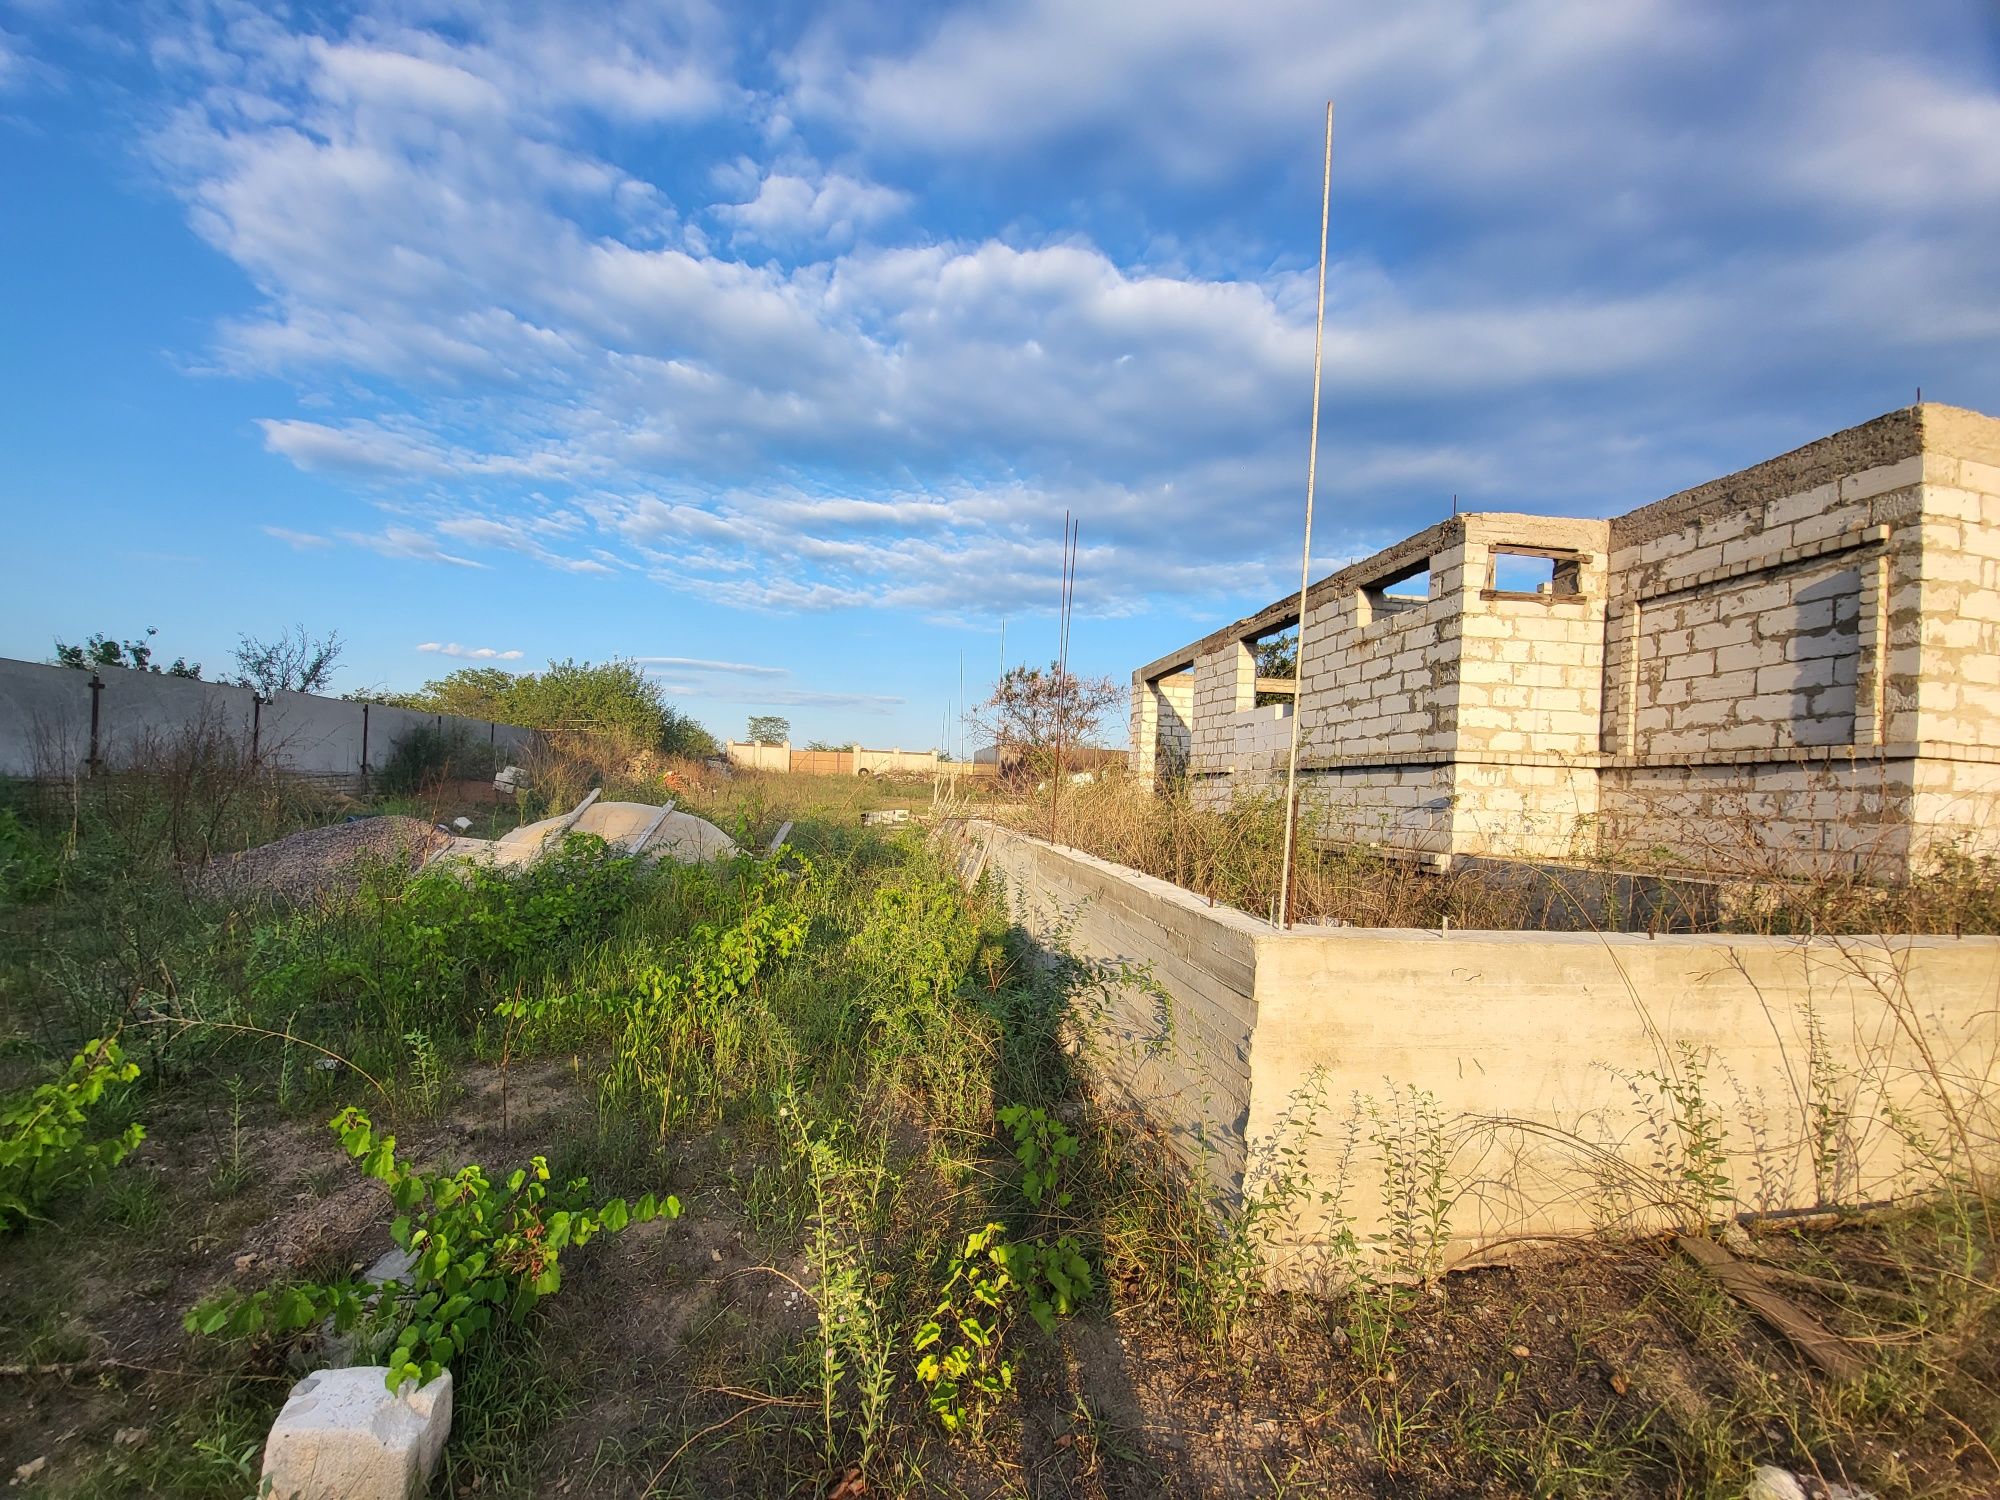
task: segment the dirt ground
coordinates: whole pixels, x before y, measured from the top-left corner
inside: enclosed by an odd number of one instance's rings
[[[1552,1246],[1526,1264],[1456,1274],[1410,1298],[1380,1350],[1368,1354],[1345,1299],[1270,1298],[1221,1350],[1195,1338],[1130,1279],[1048,1337],[1028,1333],[1018,1414],[970,1444],[940,1442],[921,1409],[902,1411],[899,1489],[944,1494],[1088,1497],[1318,1495],[1410,1497],[1713,1493],[1676,1469],[1727,1409],[1759,1398],[1774,1412],[1836,1400],[1793,1350],[1658,1241],[1612,1247]],[[218,1120],[213,1110],[168,1116],[127,1165],[128,1176],[64,1215],[64,1233],[22,1235],[0,1262],[0,1334],[29,1368],[7,1371],[0,1474],[42,1461],[23,1493],[132,1493],[153,1444],[184,1442],[189,1392],[219,1382],[245,1417],[216,1462],[255,1465],[247,1450],[292,1378],[280,1359],[246,1374],[181,1330],[182,1312],[211,1287],[366,1264],[389,1247],[386,1191],[359,1180],[330,1134],[307,1120]],[[796,1402],[750,1382],[812,1344],[811,1272],[786,1233],[761,1234],[725,1140],[680,1165],[685,1213],[577,1251],[562,1295],[546,1302],[528,1362],[544,1379],[480,1421],[476,1373],[460,1397],[462,1424],[441,1489],[458,1494],[630,1495],[825,1494],[799,1467]],[[503,1131],[499,1073],[471,1066],[445,1117],[402,1132],[405,1150],[439,1163],[563,1153],[565,1134],[587,1116],[589,1068],[563,1057],[512,1072]],[[1923,1495],[1985,1495],[1993,1477],[1973,1441],[1889,1455]],[[1759,1253],[1781,1267],[1843,1256],[1863,1267],[1881,1246],[1866,1225],[1759,1241]],[[1775,1418],[1764,1433],[1768,1461],[1812,1471],[1811,1433]],[[233,1161],[280,1164],[229,1191]]]

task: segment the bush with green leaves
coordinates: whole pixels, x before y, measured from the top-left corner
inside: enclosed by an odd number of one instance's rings
[[[386,1349],[387,1385],[392,1392],[408,1381],[426,1383],[503,1319],[519,1323],[541,1298],[559,1291],[563,1250],[656,1218],[677,1219],[682,1209],[676,1197],[647,1194],[629,1206],[622,1197],[589,1207],[584,1177],[552,1192],[547,1162],[540,1155],[496,1185],[476,1163],[453,1173],[424,1174],[396,1156],[394,1135],[377,1135],[367,1114],[351,1106],[329,1123],[365,1175],[387,1185],[398,1213],[390,1229],[395,1243],[415,1257],[407,1275],[372,1286],[353,1279],[215,1294],[189,1310],[184,1323],[190,1332],[233,1338],[290,1334],[330,1319],[338,1332],[359,1331],[358,1347],[372,1353]]]
[[[427,684],[417,693],[379,695],[377,700],[424,711],[440,712],[603,740],[629,751],[649,750],[696,757],[717,754],[720,747],[707,730],[667,702],[661,684],[634,661],[551,661],[544,672],[516,672],[490,667],[465,668]]]
[[[1005,1353],[1005,1340],[1016,1284],[1009,1268],[1009,1247],[1003,1225],[994,1221],[972,1232],[953,1258],[936,1311],[917,1328],[911,1344],[918,1357],[915,1375],[927,1389],[927,1402],[945,1431],[955,1434],[970,1426],[976,1433],[986,1405],[1014,1388],[1014,1365]]]
[[[139,1076],[138,1064],[126,1060],[115,1038],[95,1039],[75,1055],[59,1077],[0,1104],[0,1232],[41,1217],[40,1208],[62,1193],[99,1182],[144,1139],[144,1128],[135,1121],[117,1133],[92,1139],[90,1113],[112,1086],[129,1084]]]
[[[446,780],[491,778],[499,767],[494,747],[475,739],[461,727],[443,728],[422,724],[413,727],[395,742],[386,760],[373,774],[374,789],[388,796],[414,796]]]
[[[252,969],[258,994],[287,1015],[325,1004],[350,1013],[359,999],[369,1003],[389,1036],[420,1029],[433,1036],[463,1033],[520,975],[543,973],[601,933],[629,905],[642,875],[639,865],[592,834],[575,834],[526,868],[500,869],[465,860],[435,864],[412,878],[391,866],[370,870],[355,901],[327,910],[303,913],[259,931]]]
[[[60,867],[28,830],[11,808],[0,808],[0,904],[35,902],[50,894],[60,881]]]
[[[744,1043],[746,1027],[756,1018],[755,988],[766,967],[794,954],[804,942],[810,923],[802,902],[815,881],[811,864],[796,855],[784,865],[756,865],[741,887],[740,906],[733,923],[696,923],[672,950],[631,977],[624,994],[612,1003],[618,1022],[612,1055],[600,1085],[600,1101],[612,1112],[636,1106],[657,1117],[660,1137],[690,1116],[701,1095],[728,1077]]]

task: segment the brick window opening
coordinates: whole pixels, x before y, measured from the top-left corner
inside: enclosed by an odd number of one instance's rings
[[[1576,554],[1507,547],[1493,547],[1490,553],[1489,574],[1485,592],[1488,597],[1539,598],[1576,597],[1581,591],[1581,558]]]
[[[1360,623],[1367,624],[1391,615],[1419,607],[1428,602],[1431,590],[1431,559],[1425,558],[1396,573],[1362,587],[1358,600]]]
[[[1247,641],[1255,661],[1255,687],[1252,706],[1292,705],[1296,697],[1298,669],[1298,622],[1294,620]]]

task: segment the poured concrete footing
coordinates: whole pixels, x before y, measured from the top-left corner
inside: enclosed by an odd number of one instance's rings
[[[1880,1201],[1925,1185],[1921,1145],[2000,1140],[1992,1078],[2000,1077],[2000,938],[1647,935],[1297,927],[1288,931],[1119,865],[977,821],[959,828],[961,873],[1000,881],[1012,919],[1041,944],[1092,962],[1098,982],[1077,986],[1074,1019],[1097,1086],[1140,1119],[1227,1208],[1288,1183],[1290,1200],[1260,1216],[1272,1272],[1286,1282],[1312,1281],[1346,1229],[1364,1246],[1409,1230],[1411,1184],[1441,1160],[1441,1174],[1424,1203],[1423,1256],[1443,1265],[1476,1261],[1534,1238],[1659,1228],[1688,1215],[1721,1217]],[[1708,1201],[1685,1201],[1697,1171],[1723,1178]]]

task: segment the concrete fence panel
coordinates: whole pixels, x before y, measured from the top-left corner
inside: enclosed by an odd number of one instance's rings
[[[522,727],[284,691],[260,705],[251,689],[118,668],[91,671],[0,659],[0,775],[29,778],[67,778],[144,762],[162,747],[183,742],[192,734],[223,734],[266,767],[314,777],[357,777],[384,764],[399,741],[417,727],[461,732],[474,743],[491,744],[502,760],[518,760],[534,742],[537,732]]]
[[[89,674],[63,668],[0,659],[0,774],[17,777],[68,775],[82,768],[91,751],[91,694]]]

